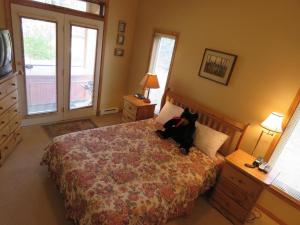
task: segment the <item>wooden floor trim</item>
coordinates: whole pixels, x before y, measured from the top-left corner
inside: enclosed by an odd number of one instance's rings
[[[255,208],[256,207],[257,208],[269,217],[280,225],[289,225],[283,221],[275,215],[272,212],[261,205],[260,204],[256,204]]]

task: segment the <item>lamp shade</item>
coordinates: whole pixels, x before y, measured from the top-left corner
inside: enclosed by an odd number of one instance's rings
[[[262,122],[261,125],[264,128],[268,130],[273,132],[280,133],[282,132],[282,127],[283,115],[275,112],[272,112],[267,118],[267,119]]]
[[[140,83],[140,84],[143,88],[143,89],[147,88],[156,89],[160,88],[159,83],[157,77],[157,75],[151,73],[147,73],[144,77]]]

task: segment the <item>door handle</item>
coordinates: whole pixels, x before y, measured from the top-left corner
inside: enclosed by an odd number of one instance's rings
[[[18,72],[18,76],[19,74],[20,76],[25,74],[24,73],[22,70],[19,70]]]
[[[34,66],[30,64],[28,64],[24,66],[26,67],[24,68],[29,69],[33,69]]]

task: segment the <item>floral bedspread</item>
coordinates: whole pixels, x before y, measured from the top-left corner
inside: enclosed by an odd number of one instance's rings
[[[154,133],[156,129],[154,119],[93,129],[69,134],[54,138],[53,144],[45,151],[43,161],[48,167],[51,174],[65,198],[65,204],[69,217],[81,225],[152,225],[164,224],[170,219],[187,213],[193,205],[195,199],[214,184],[218,167],[216,161],[195,148],[192,148],[188,156],[183,155],[179,152],[177,144],[171,140],[162,140]]]

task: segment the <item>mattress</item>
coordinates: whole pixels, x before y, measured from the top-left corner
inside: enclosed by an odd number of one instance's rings
[[[82,131],[61,136],[54,139],[50,147],[45,150],[43,160],[65,199],[65,205],[69,217],[81,225],[141,225],[164,224],[171,219],[187,213],[193,205],[196,198],[214,185],[219,165],[221,160],[209,157],[193,146],[188,155],[183,155],[179,152],[178,145],[172,140],[162,140],[155,135],[156,125],[153,119]]]

